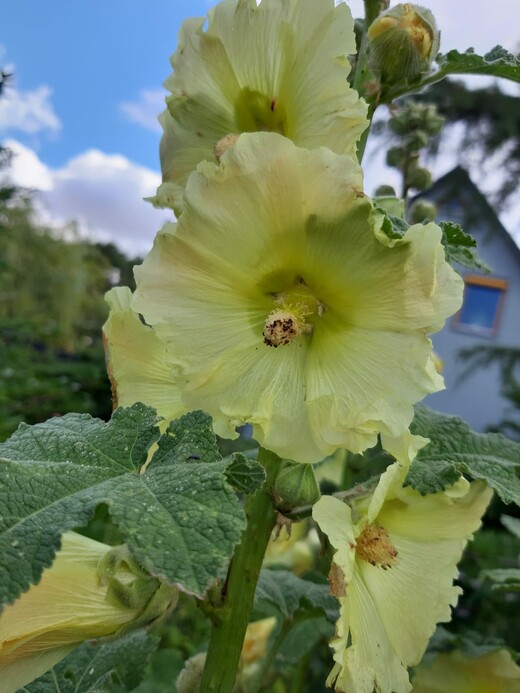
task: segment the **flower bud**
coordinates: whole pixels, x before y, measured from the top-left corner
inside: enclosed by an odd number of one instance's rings
[[[403,167],[406,159],[406,151],[403,147],[399,146],[395,146],[390,148],[387,152],[386,157],[386,162],[388,166],[394,167],[400,169]]]
[[[319,499],[320,495],[319,487],[314,472],[312,465],[296,463],[285,461],[284,466],[277,478],[274,486],[275,500],[278,508],[284,512],[289,512],[295,508],[307,505],[311,505]]]
[[[434,221],[437,214],[437,207],[434,203],[423,199],[415,201],[411,206],[408,213],[409,221],[413,224]]]
[[[384,184],[377,187],[374,193],[374,197],[396,197],[396,192],[394,187],[389,185],[384,185]]]
[[[429,170],[423,167],[417,166],[409,168],[406,174],[406,185],[410,188],[414,188],[419,190],[423,190],[431,186],[432,180],[432,176]]]
[[[51,567],[44,571],[39,583],[30,587],[16,602],[5,607],[0,616],[0,675],[2,693],[13,693],[51,668],[84,640],[112,635],[132,627],[139,627],[154,621],[176,602],[177,590],[163,584],[143,571],[131,558],[126,547],[113,548],[73,532],[66,532],[62,538],[62,546]]]
[[[383,85],[392,85],[403,81],[408,82],[416,81],[422,73],[427,72],[439,48],[440,36],[432,13],[423,7],[409,3],[404,3],[395,6],[379,16],[369,27],[367,33],[369,44],[369,62],[373,71],[380,76]]]

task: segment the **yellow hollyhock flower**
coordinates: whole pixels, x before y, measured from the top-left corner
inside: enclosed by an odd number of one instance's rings
[[[357,140],[366,127],[366,104],[347,83],[350,67],[347,55],[356,51],[352,17],[346,4],[335,6],[332,0],[264,0],[257,6],[255,0],[224,0],[209,12],[207,30],[203,30],[206,18],[195,18],[185,21],[180,31],[178,48],[171,60],[174,72],[164,84],[171,94],[167,99],[167,109],[159,119],[164,130],[160,153],[163,181],[153,202],[158,206],[172,207],[178,215],[182,209],[182,197],[187,178],[201,160],[216,161],[223,148],[220,144],[230,135],[262,130],[281,133],[302,147],[311,148],[325,146],[338,153],[354,154]]]
[[[158,338],[152,328],[144,324],[138,315],[130,308],[131,292],[127,287],[117,287],[110,290],[105,297],[110,309],[109,316],[103,327],[103,334],[108,373],[111,382],[114,407],[120,406],[127,407],[140,401],[156,409],[159,416],[164,418],[163,428],[172,420],[187,412],[182,405],[178,388],[174,385],[172,373],[175,366],[168,361],[168,350]]]
[[[440,229],[434,224],[411,226],[403,238],[390,240],[381,229],[384,217],[362,192],[362,173],[356,161],[323,148],[311,150],[297,148],[289,139],[273,133],[246,133],[222,156],[220,167],[206,162],[190,177],[185,194],[185,210],[177,225],[169,224],[157,236],[152,250],[136,273],[137,287],[132,304],[168,348],[168,359],[179,367],[174,376],[186,410],[201,408],[213,416],[216,433],[224,437],[235,437],[235,426],[251,422],[257,441],[280,456],[300,462],[316,462],[342,446],[357,453],[375,444],[379,431],[399,436],[413,419],[413,403],[444,386],[435,369],[427,332],[440,329],[445,319],[460,307],[463,282],[445,261]]]
[[[62,538],[62,546],[52,566],[44,571],[39,584],[32,586],[14,603],[5,607],[0,615],[0,677],[2,693],[13,693],[51,668],[84,640],[112,635],[130,624],[143,625],[157,617],[176,600],[176,590],[159,585],[159,581],[143,574],[131,561],[116,560],[118,550],[73,532],[66,532]],[[100,570],[100,561],[105,561],[104,572]]]
[[[453,585],[458,563],[468,540],[480,524],[480,519],[492,496],[492,491],[482,482],[469,483],[463,478],[443,492],[425,496],[402,484],[417,450],[429,441],[407,434],[401,441],[383,440],[384,446],[403,462],[395,462],[383,473],[373,494],[369,497],[352,502],[352,508],[333,496],[323,496],[314,507],[313,516],[336,550],[330,573],[331,591],[340,601],[340,616],[332,644],[335,664],[327,682],[338,690],[353,693],[405,693],[412,690],[406,669],[420,661],[438,622],[448,621],[461,589]]]
[[[430,664],[421,664],[417,669],[413,681],[413,693],[520,693],[520,667],[514,662],[510,653],[503,649],[483,655],[477,658],[469,658],[457,651],[446,654],[438,654]]]

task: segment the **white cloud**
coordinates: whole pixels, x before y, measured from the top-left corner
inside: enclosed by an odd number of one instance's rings
[[[33,151],[15,140],[9,140],[4,143],[15,155],[10,175],[15,183],[40,190],[38,210],[43,223],[59,225],[76,220],[81,231],[93,239],[105,242],[113,242],[129,255],[144,255],[151,247],[155,234],[165,221],[172,220],[173,214],[165,210],[157,210],[141,198],[153,195],[160,182],[160,175],[154,171],[134,163],[120,155],[110,155],[94,149],[81,153],[59,169],[52,169],[46,166]]]
[[[124,102],[120,104],[121,111],[132,121],[153,132],[161,132],[161,128],[157,119],[159,114],[164,110],[166,92],[162,89],[144,89],[139,92],[139,99],[134,102]]]
[[[43,85],[33,90],[20,91],[9,84],[3,92],[0,104],[0,130],[15,130],[31,134],[44,130],[57,131],[61,129],[61,122],[55,113],[51,102],[52,92],[49,86]]]

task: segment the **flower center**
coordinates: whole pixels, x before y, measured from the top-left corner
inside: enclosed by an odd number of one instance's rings
[[[243,88],[235,104],[235,115],[237,127],[239,132],[247,132],[266,131],[275,132],[285,135],[286,116],[285,111],[275,96],[267,96],[259,92],[247,88]]]
[[[315,320],[323,315],[326,306],[314,296],[301,277],[297,277],[292,287],[288,290],[281,293],[270,293],[274,300],[275,307],[267,317],[263,332],[264,343],[268,346],[276,347],[288,344],[301,335],[310,335],[313,330]]]
[[[356,544],[356,552],[359,557],[374,566],[380,566],[385,570],[394,566],[397,562],[397,557],[398,553],[391,541],[387,530],[381,526],[376,524],[372,524],[365,527],[357,539]]]

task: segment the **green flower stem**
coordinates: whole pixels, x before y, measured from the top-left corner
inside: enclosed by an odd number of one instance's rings
[[[272,502],[271,490],[281,465],[280,457],[260,447],[258,460],[264,467],[266,474],[266,481],[263,488],[248,498],[246,505],[247,525],[239,545],[231,562],[227,580],[222,591],[222,602],[219,609],[219,618],[214,622],[200,689],[206,693],[231,693],[233,690],[245,634],[253,604],[255,590],[268,541],[276,522],[277,514]]]
[[[371,93],[366,87],[371,78],[371,74],[368,63],[367,52],[367,28],[377,17],[380,13],[388,4],[385,0],[365,0],[364,4],[365,10],[365,26],[362,36],[358,54],[353,82],[353,87],[360,95],[364,97],[368,104],[368,113],[369,125],[360,137],[357,148],[358,163],[362,162],[373,117],[378,104],[378,96],[377,92]]]

